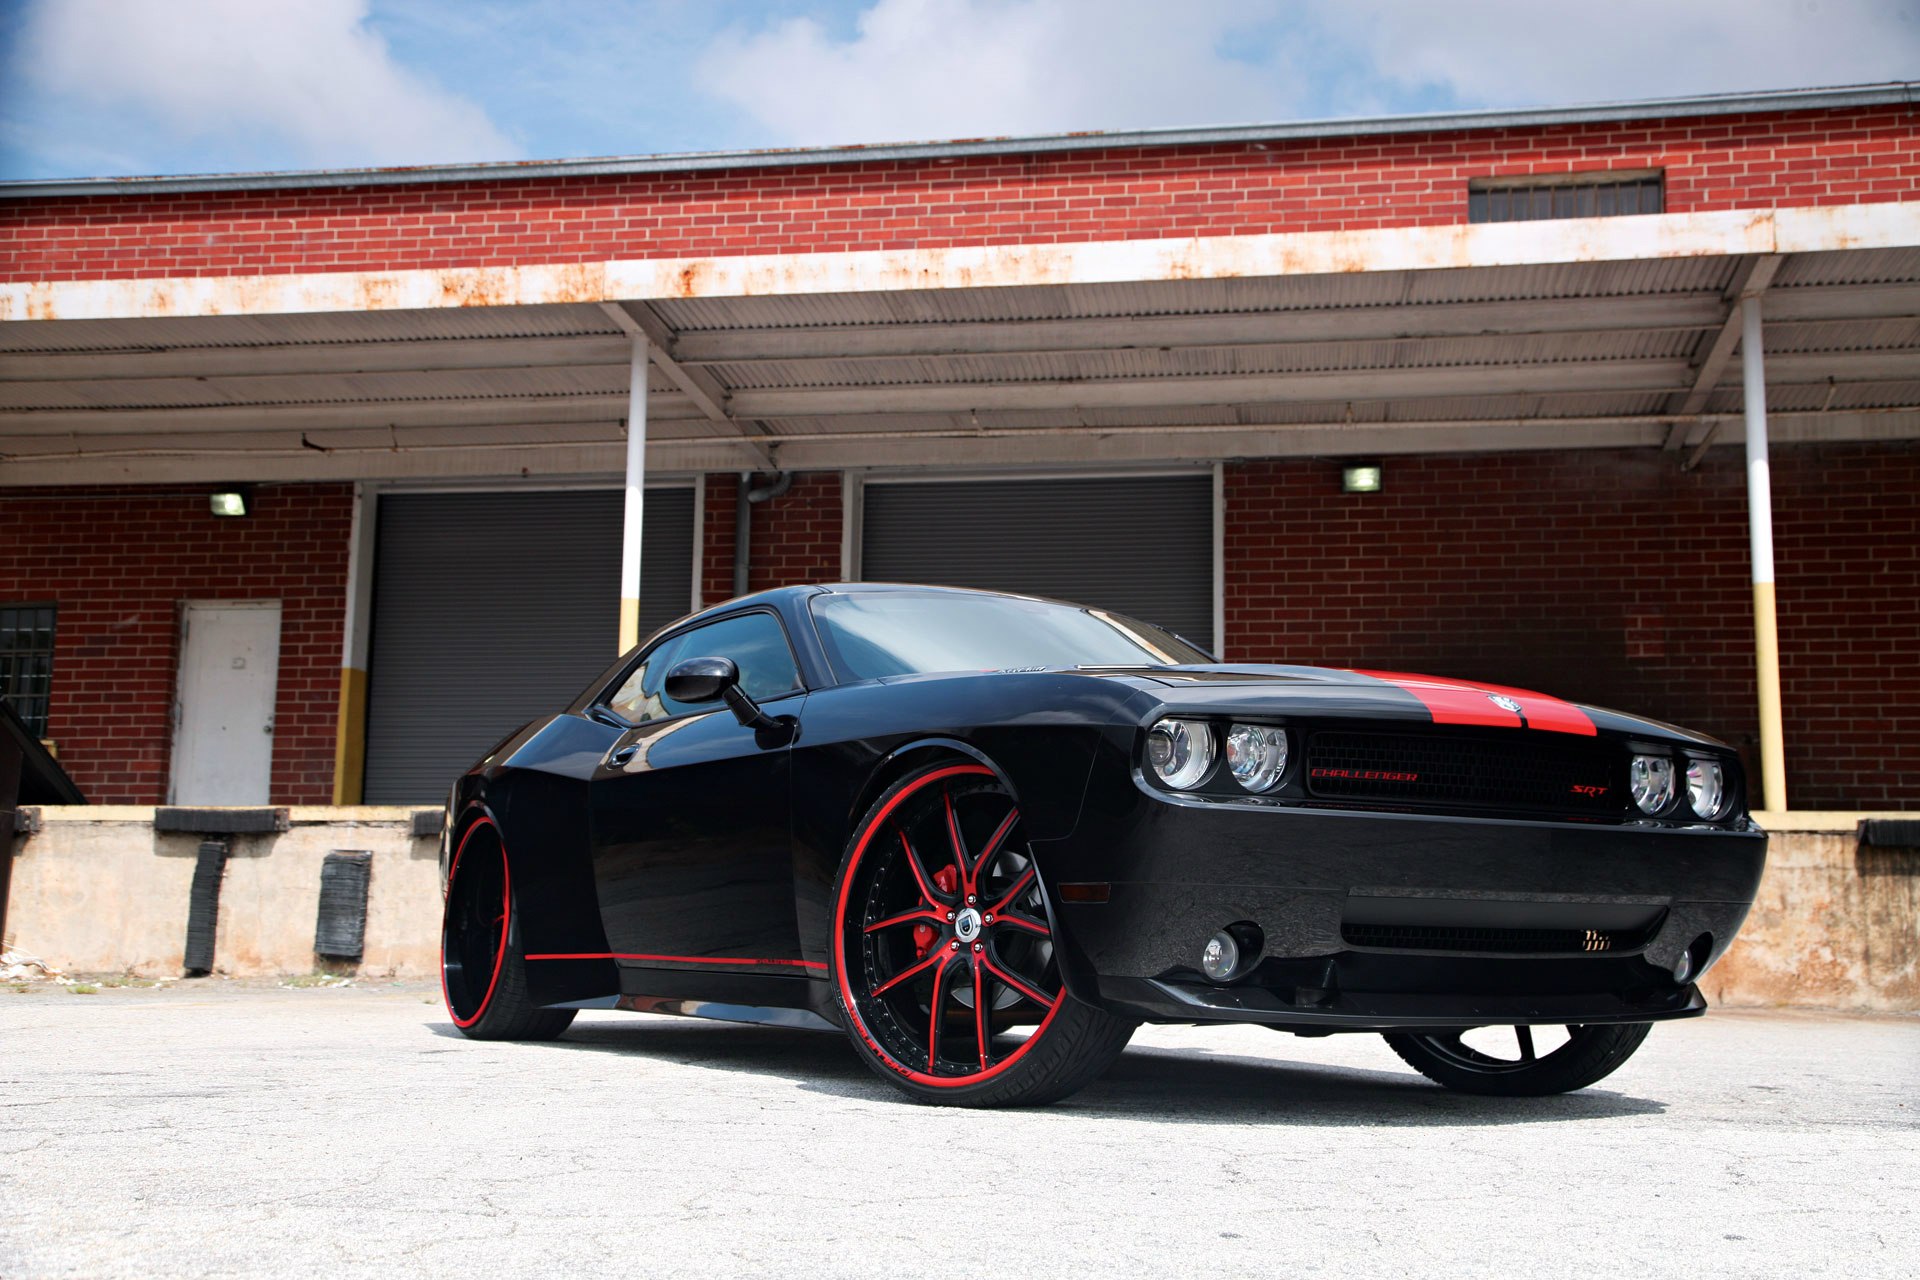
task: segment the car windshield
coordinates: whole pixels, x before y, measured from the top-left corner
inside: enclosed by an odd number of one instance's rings
[[[1166,630],[1105,611],[1031,599],[983,594],[901,591],[828,594],[813,598],[810,607],[828,656],[841,680],[856,680],[920,673],[1099,666],[1173,665],[1209,662],[1208,656]]]

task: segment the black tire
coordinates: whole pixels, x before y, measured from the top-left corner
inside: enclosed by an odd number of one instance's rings
[[[469,827],[461,839],[450,868],[442,934],[441,959],[443,998],[456,1028],[470,1038],[484,1040],[551,1040],[567,1030],[577,1011],[541,1009],[530,1000],[519,920],[509,867],[496,824],[484,817]]]
[[[919,1103],[976,1107],[1040,1106],[1067,1097],[1097,1078],[1124,1049],[1137,1024],[1075,1000],[1061,982],[1052,942],[1052,924],[1012,798],[988,769],[974,762],[946,761],[924,767],[893,784],[872,806],[849,841],[835,885],[830,970],[845,1027],[857,1053],[879,1077]],[[1009,1029],[1032,1026],[1023,1040],[1007,1039]]]
[[[1386,1033],[1383,1038],[1406,1063],[1435,1082],[1455,1091],[1487,1096],[1519,1097],[1552,1095],[1584,1088],[1606,1077],[1631,1057],[1648,1035],[1652,1024],[1636,1024],[1567,1026],[1568,1041],[1545,1055],[1533,1056],[1532,1028],[1515,1027],[1516,1057],[1504,1058],[1464,1044],[1464,1032],[1434,1033]]]

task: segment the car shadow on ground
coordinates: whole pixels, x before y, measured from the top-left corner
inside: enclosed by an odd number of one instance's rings
[[[1229,1124],[1266,1123],[1321,1127],[1469,1125],[1482,1126],[1614,1118],[1664,1113],[1665,1103],[1598,1088],[1542,1098],[1484,1098],[1447,1091],[1411,1071],[1380,1071],[1329,1064],[1137,1046],[1129,1049],[1100,1079],[1054,1108],[1105,1117]],[[575,1023],[561,1039],[537,1046],[544,1050],[608,1053],[783,1080],[808,1091],[838,1097],[912,1104],[874,1076],[839,1035],[795,1029],[660,1018]],[[462,1038],[448,1023],[433,1024],[435,1034]]]

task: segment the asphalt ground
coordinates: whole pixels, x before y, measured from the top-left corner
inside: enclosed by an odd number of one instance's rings
[[[298,989],[206,979],[155,990],[0,989],[0,1277],[604,1275],[1176,1276],[1913,1276],[1920,1273],[1920,1018],[1730,1011],[1657,1029],[1635,1059],[1594,1089],[1551,1099],[1489,1100],[1449,1094],[1406,1069],[1376,1036],[1302,1040],[1254,1028],[1146,1028],[1107,1077],[1063,1105],[985,1114],[901,1102],[835,1036],[637,1015],[585,1013],[560,1043],[472,1043],[457,1035],[427,984]]]

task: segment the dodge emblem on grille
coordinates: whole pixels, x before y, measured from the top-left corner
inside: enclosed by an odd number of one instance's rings
[[[1505,695],[1497,694],[1489,694],[1488,697],[1491,702],[1505,710],[1517,714],[1522,711],[1521,704],[1516,700]]]

